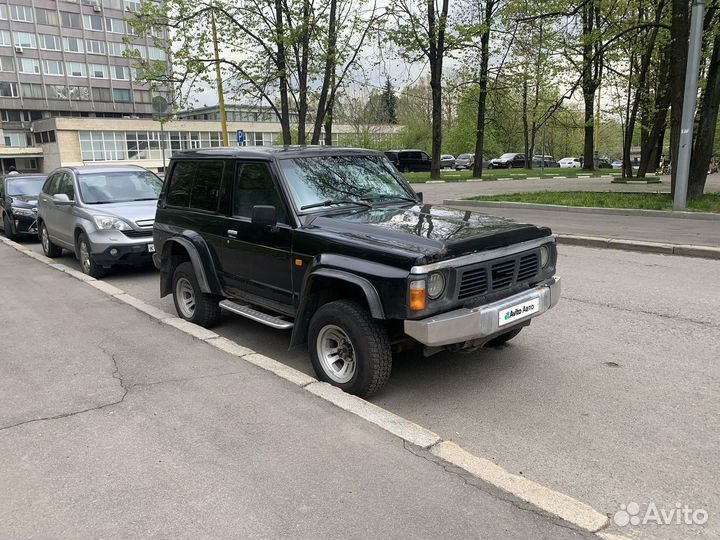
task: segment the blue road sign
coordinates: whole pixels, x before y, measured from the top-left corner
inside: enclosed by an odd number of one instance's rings
[[[244,130],[237,130],[237,141],[239,145],[244,145],[245,139],[245,135]]]

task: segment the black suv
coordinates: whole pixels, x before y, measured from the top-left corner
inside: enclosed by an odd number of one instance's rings
[[[502,344],[517,335],[533,318],[554,306],[560,297],[560,281],[555,275],[556,249],[551,230],[480,214],[425,204],[381,153],[356,149],[279,147],[190,150],[174,154],[160,197],[154,227],[157,264],[161,272],[161,296],[173,294],[177,313],[184,319],[209,328],[218,322],[222,309],[279,329],[292,329],[291,346],[307,342],[313,367],[320,379],[362,396],[381,390],[390,375],[393,351],[421,345],[427,355],[445,349],[470,350],[489,344]]]
[[[421,150],[391,150],[385,152],[385,156],[391,161],[397,170],[405,173],[412,172],[423,172],[430,171],[432,161],[429,155],[425,152]]]
[[[46,175],[24,174],[13,174],[0,179],[0,224],[7,238],[13,239],[21,235],[37,235],[37,228],[38,210],[37,205],[39,193],[46,179]]]

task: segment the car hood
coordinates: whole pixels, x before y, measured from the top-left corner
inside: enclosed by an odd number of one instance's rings
[[[550,235],[550,229],[516,222],[512,220],[481,213],[428,204],[409,207],[388,206],[339,214],[310,216],[305,224],[305,228],[322,235],[347,243],[361,244],[370,249],[402,251],[407,254],[414,254],[418,264],[501,247]]]
[[[154,221],[157,205],[157,200],[150,201],[141,201],[87,205],[85,208],[94,215],[108,215],[119,218],[132,223],[139,221]]]
[[[8,196],[12,199],[12,206],[20,208],[37,208],[38,195],[12,195]]]

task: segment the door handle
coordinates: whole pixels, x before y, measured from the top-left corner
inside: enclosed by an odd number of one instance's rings
[[[227,235],[231,238],[236,238],[237,236],[237,232],[238,231],[229,229],[228,231],[227,229]]]

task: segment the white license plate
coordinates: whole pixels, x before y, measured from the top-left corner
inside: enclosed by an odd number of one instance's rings
[[[540,303],[540,298],[536,298],[500,311],[498,325],[502,326],[513,323],[520,320],[537,313],[539,311]]]
[[[150,243],[152,244],[148,244],[148,252],[150,253],[154,253],[155,251],[155,249],[154,244]]]

